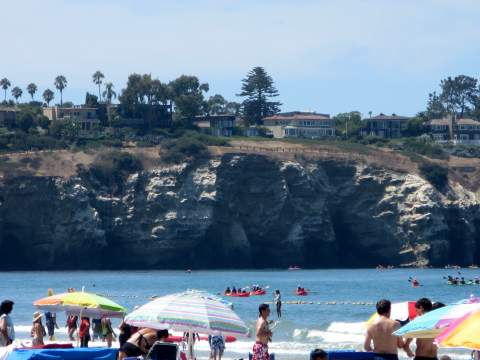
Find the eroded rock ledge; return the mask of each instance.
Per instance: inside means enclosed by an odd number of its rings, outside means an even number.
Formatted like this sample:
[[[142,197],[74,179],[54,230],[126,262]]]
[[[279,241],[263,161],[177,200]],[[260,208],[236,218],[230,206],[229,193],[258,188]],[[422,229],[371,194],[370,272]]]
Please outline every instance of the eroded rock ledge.
[[[11,179],[0,185],[0,253],[6,255],[0,265],[1,269],[31,269],[200,268],[284,268],[291,264],[312,268],[335,267],[370,267],[378,264],[439,266],[449,263],[466,265],[480,262],[480,227],[479,202],[475,194],[456,184],[450,184],[448,191],[442,194],[421,177],[353,162],[318,161],[296,162],[275,160],[263,155],[228,154],[195,165],[187,164],[159,168],[130,175],[119,194],[111,194],[111,190],[80,176],[66,179],[51,177],[19,177]]]

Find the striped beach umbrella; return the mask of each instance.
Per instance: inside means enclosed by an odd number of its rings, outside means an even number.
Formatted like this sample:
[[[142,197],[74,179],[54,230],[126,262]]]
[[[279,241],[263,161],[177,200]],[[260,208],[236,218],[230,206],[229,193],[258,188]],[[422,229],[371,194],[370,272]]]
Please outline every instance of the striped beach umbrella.
[[[95,294],[81,291],[83,292],[71,292],[53,295],[48,297],[37,300],[32,304],[39,310],[54,312],[65,312],[70,315],[79,315],[94,318],[100,318],[104,316],[122,318],[126,313],[126,308],[114,302],[109,299]]]
[[[239,317],[228,305],[221,301],[216,296],[200,291],[188,291],[157,298],[146,304],[140,307],[125,317],[125,322],[133,326],[140,327],[146,327],[156,329],[169,329],[175,331],[194,333],[241,337],[248,337],[249,329]]]
[[[441,334],[444,330],[457,320],[474,311],[480,309],[480,302],[478,298],[470,298],[429,312],[423,315],[418,317],[395,332],[394,335],[401,336],[407,338],[434,338]]]
[[[480,309],[464,316],[450,324],[450,326],[441,333],[436,339],[437,344],[442,347],[455,348],[464,348],[474,350],[480,350]]]

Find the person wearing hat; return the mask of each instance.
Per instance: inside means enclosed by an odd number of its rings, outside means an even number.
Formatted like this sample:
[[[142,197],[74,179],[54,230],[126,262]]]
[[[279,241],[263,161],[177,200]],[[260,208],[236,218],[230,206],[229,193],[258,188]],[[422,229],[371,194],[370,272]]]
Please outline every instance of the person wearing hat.
[[[43,346],[44,344],[44,337],[46,336],[46,332],[43,326],[42,321],[42,315],[39,311],[33,313],[33,323],[31,331],[32,343],[33,346]]]
[[[11,344],[15,339],[15,334],[13,322],[10,315],[13,309],[14,302],[10,300],[4,300],[0,305],[0,346],[7,346]]]

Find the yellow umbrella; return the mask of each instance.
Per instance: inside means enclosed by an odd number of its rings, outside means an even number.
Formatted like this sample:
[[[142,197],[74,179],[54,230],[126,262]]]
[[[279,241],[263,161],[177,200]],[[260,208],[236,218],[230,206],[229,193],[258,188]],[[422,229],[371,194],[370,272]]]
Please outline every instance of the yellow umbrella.
[[[468,314],[451,324],[450,327],[437,337],[436,340],[439,346],[453,348],[464,348],[476,350],[480,350],[480,311],[478,311]]]

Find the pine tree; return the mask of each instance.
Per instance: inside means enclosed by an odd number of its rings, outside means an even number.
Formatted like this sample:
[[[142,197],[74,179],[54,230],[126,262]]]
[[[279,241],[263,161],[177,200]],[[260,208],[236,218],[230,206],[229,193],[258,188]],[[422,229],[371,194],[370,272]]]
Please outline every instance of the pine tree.
[[[280,102],[272,101],[271,100],[279,95],[278,90],[275,88],[273,80],[262,67],[255,67],[247,74],[246,78],[242,80],[242,92],[238,95],[246,98],[242,103],[242,112],[246,121],[251,124],[261,124],[263,118],[279,112],[281,104]]]

